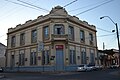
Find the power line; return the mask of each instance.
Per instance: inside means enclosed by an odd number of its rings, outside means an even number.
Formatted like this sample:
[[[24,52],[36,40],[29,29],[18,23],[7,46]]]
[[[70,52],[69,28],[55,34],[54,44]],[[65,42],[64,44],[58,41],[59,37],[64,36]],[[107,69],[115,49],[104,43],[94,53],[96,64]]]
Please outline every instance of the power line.
[[[3,19],[6,19],[4,17],[6,17],[12,14],[12,15],[18,12],[18,11],[16,11],[19,7],[15,7],[7,11],[5,13],[3,13],[3,15],[0,15],[0,17],[3,20]],[[8,0],[5,0],[8,4],[9,2],[12,3],[11,1]],[[16,4],[16,3],[13,3],[13,4]],[[19,5],[19,3],[17,5]],[[8,6],[6,6],[7,8]],[[21,10],[18,10],[21,11]],[[22,9],[23,10],[23,8]],[[23,5],[22,5],[23,6]],[[6,10],[6,9],[5,10]],[[5,15],[5,16],[4,16]],[[1,20],[0,21],[1,21]]]
[[[20,2],[28,5],[34,7],[42,10],[45,11],[49,12],[49,10],[42,8],[32,4],[19,0],[16,0]]]
[[[68,11],[69,12],[77,11],[78,10],[89,7],[99,4],[103,2],[106,2],[104,1],[106,0],[102,1],[92,4],[85,6],[78,8]]]
[[[97,29],[107,32],[111,33],[113,32],[100,28],[96,27]]]
[[[10,2],[14,4],[20,5],[26,7],[31,8],[37,10],[39,9],[37,9],[32,7],[22,4],[15,2],[7,0],[4,1]]]
[[[64,7],[66,7],[79,0],[75,0],[63,6]]]
[[[103,37],[108,36],[115,35],[115,33],[111,34],[109,34],[97,36],[98,37]]]
[[[10,1],[11,2],[15,4],[17,4],[21,5],[18,3]],[[65,7],[71,4],[73,3],[68,3],[70,4],[65,5]],[[102,5],[108,3],[107,1],[106,3],[100,4]],[[108,2],[114,1],[112,0]],[[78,1],[76,0],[73,2]],[[100,6],[99,4],[97,7]],[[34,7],[29,7],[32,8]],[[7,1],[9,0],[5,0]],[[17,0],[19,1],[21,0]],[[23,5],[22,3],[22,5],[22,7]],[[35,7],[34,9],[36,9]],[[23,2],[23,1],[22,0],[22,2]],[[28,2],[28,4],[29,4],[29,3]],[[26,5],[25,6],[26,8]],[[105,31],[105,30],[104,29],[104,31]]]
[[[109,1],[108,1],[96,6],[86,10],[77,14],[76,15],[76,16],[84,13],[94,9],[106,4],[115,0],[111,0]]]

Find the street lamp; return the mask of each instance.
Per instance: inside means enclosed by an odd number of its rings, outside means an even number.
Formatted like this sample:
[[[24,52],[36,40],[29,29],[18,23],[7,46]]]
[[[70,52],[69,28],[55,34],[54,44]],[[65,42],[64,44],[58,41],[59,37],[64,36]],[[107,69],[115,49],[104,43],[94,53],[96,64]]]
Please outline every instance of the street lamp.
[[[109,18],[116,27],[116,31],[118,43],[119,55],[119,66],[120,64],[120,49],[119,36],[118,27],[117,23],[116,23],[108,16],[104,16],[99,18],[102,19],[106,17]]]

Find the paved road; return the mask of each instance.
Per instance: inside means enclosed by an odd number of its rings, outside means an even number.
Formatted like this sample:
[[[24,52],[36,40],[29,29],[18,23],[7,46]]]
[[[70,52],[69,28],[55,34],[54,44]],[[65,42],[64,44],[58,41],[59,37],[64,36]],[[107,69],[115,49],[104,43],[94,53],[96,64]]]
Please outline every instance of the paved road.
[[[106,70],[99,71],[85,72],[69,72],[55,73],[4,73],[4,74],[6,77],[2,79],[0,79],[1,80],[120,80],[120,72],[119,74],[116,72],[120,71],[120,69],[108,69]]]

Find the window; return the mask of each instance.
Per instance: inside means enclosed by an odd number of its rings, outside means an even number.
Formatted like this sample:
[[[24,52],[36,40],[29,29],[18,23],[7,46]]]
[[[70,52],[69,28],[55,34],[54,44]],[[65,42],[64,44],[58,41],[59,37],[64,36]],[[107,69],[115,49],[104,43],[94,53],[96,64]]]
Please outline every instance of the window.
[[[24,56],[24,51],[20,51],[19,58],[19,63],[17,64],[22,65],[24,65],[25,57],[24,58],[25,54]]]
[[[23,34],[20,34],[20,45],[24,45],[25,43],[25,33],[21,33]]]
[[[85,41],[85,37],[84,32],[83,30],[80,30],[80,39],[81,41]]]
[[[35,29],[36,30],[32,30],[31,38],[32,42],[33,43],[37,42],[37,30]]]
[[[90,52],[90,64],[94,64],[95,62],[94,52],[95,51],[91,49]]]
[[[70,64],[76,64],[76,57],[75,50],[70,50]]]
[[[33,51],[32,53],[31,51],[30,60],[30,64],[32,65],[36,65],[37,63],[37,53]]]
[[[89,33],[89,37],[90,45],[93,45],[93,34]]]
[[[70,40],[74,40],[74,28],[71,26],[69,26],[68,31],[68,35]]]
[[[54,27],[54,33],[56,34],[60,34],[60,35],[64,34],[64,26],[61,24],[56,24]]]
[[[42,55],[43,59],[42,61],[44,62],[41,64],[46,65],[48,65],[50,62],[50,57],[49,50],[47,50],[43,52],[43,57]]]
[[[93,41],[93,34],[91,33],[89,33],[89,37],[90,41]]]
[[[44,31],[43,35],[44,33],[44,39],[48,39],[49,37],[49,27],[47,26],[43,28],[43,33]]]
[[[11,47],[15,47],[16,39],[15,41],[15,36],[12,36],[11,43]]]
[[[81,48],[81,64],[86,64],[87,63],[86,58],[87,60],[86,55],[86,49],[85,48]]]

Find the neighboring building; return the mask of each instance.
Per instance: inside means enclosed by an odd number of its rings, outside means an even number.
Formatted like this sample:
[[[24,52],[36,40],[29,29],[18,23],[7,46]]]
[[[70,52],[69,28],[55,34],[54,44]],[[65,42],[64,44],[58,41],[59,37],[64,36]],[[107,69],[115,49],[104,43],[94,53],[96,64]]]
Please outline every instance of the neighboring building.
[[[96,31],[96,27],[93,25],[88,24],[86,21],[82,21],[77,18],[78,17],[68,15],[67,11],[62,7],[58,6],[54,8],[53,8],[48,15],[43,16],[39,16],[37,19],[33,20],[26,21],[26,23],[17,25],[15,28],[9,28],[8,31],[7,36],[8,34],[7,44],[8,42],[7,51],[7,68],[13,70],[21,70],[26,71],[24,70],[33,71],[64,71],[75,70],[77,65],[84,64],[97,64],[97,46]]]
[[[101,65],[103,65],[105,67],[110,67],[112,65],[119,65],[119,51],[115,49],[112,49],[108,50],[98,50],[99,54],[99,57]]]
[[[0,43],[0,67],[5,67],[5,59],[6,47],[4,44]]]

